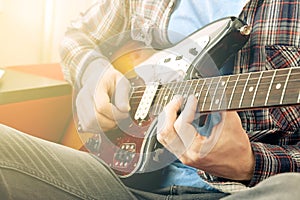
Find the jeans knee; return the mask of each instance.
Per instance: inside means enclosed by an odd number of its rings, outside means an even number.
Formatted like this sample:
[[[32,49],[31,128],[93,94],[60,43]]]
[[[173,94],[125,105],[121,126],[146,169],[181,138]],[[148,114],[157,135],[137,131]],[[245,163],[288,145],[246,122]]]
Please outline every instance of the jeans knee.
[[[280,182],[281,183],[282,183],[287,186],[289,185],[294,186],[299,184],[300,182],[300,173],[292,172],[288,173],[285,173],[279,174],[273,177],[274,180],[272,181],[276,181],[275,180]]]

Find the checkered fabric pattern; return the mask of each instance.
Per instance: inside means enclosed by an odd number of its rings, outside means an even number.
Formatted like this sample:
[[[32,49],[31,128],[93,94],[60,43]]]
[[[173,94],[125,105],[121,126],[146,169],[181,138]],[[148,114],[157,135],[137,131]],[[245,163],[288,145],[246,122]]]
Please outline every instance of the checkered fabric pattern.
[[[145,42],[165,46],[170,45],[167,36],[167,26],[169,17],[176,2],[175,0],[109,0],[98,3],[92,7],[71,25],[62,43],[61,54],[65,77],[74,84],[79,80],[86,67],[95,59],[107,59],[105,48],[99,49],[99,45],[106,41],[113,35],[117,35],[128,30],[131,38]],[[290,67],[299,67],[300,63],[300,0],[249,0],[239,16],[252,27],[252,32],[248,42],[235,58],[235,73],[240,73]],[[275,108],[239,112],[242,123],[249,136],[256,161],[253,179],[246,183],[233,182],[221,179],[199,172],[200,175],[222,191],[231,192],[250,187],[269,177],[278,173],[291,172],[300,172],[300,107],[294,106]],[[115,39],[112,46],[119,47],[125,39],[124,35]],[[81,87],[79,82],[77,86]]]

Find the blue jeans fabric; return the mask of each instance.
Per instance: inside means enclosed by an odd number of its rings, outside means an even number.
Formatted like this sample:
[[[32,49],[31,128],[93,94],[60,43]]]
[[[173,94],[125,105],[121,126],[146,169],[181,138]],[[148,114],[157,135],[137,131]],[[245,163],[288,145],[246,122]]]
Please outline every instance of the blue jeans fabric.
[[[96,199],[107,200],[153,199],[157,200],[164,199],[206,199],[219,199],[225,197],[231,197],[224,193],[191,187],[179,186],[173,186],[163,189],[148,191],[144,191],[127,187],[102,161],[87,153],[78,151],[64,146],[33,137],[0,124],[0,136],[1,140],[0,145],[0,199],[4,200],[7,199],[20,200],[37,199]],[[300,176],[292,176],[298,178],[293,180],[290,176],[284,185],[287,188],[293,190],[287,194],[299,195],[298,184],[294,190],[290,185],[297,181],[300,183]],[[248,196],[260,194],[250,190],[250,194],[245,193]],[[271,188],[265,187],[259,191],[270,191]],[[274,190],[278,192],[282,191],[275,186]],[[231,199],[240,199],[241,195],[236,198],[232,197]],[[271,182],[276,184],[276,181]]]
[[[88,199],[115,200],[122,199],[126,200],[133,199],[167,199],[169,195],[174,196],[181,197],[185,187],[171,187],[157,192],[157,194],[150,192],[145,192],[128,188],[112,171],[105,163],[88,153],[79,151],[57,144],[37,138],[8,127],[0,125],[0,136],[1,140],[0,145],[0,199],[56,199]],[[193,188],[187,188],[192,197],[197,190],[193,192]]]

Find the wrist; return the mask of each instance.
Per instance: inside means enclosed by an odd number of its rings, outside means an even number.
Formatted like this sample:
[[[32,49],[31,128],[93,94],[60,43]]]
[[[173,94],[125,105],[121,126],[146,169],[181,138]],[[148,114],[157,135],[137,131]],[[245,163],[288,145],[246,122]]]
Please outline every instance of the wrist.
[[[240,180],[244,181],[248,181],[252,179],[254,171],[255,165],[255,157],[252,151],[253,150],[251,150],[248,157],[250,158],[245,163],[243,173],[241,175]]]

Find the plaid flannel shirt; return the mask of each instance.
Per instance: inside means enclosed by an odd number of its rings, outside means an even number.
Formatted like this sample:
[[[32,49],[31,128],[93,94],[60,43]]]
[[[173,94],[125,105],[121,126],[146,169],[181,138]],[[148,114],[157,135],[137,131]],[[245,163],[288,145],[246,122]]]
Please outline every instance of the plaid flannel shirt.
[[[164,46],[170,45],[167,36],[168,19],[176,2],[175,0],[107,0],[95,5],[71,25],[62,43],[61,53],[64,72],[67,79],[75,84],[82,74],[89,63],[96,59],[106,59],[105,50],[99,49],[99,45],[112,36],[128,31],[132,39]],[[240,18],[252,26],[252,32],[249,41],[238,53],[235,60],[235,73],[241,73],[289,67],[299,67],[300,63],[300,0],[250,0],[240,14]],[[300,172],[300,107],[295,106],[275,108],[239,112],[242,124],[249,136],[256,161],[253,178],[247,183],[241,183],[210,176],[199,170],[200,175],[222,191],[231,192],[243,189],[247,186],[252,186],[273,175],[286,172]],[[119,46],[124,38],[118,37],[112,45]]]

